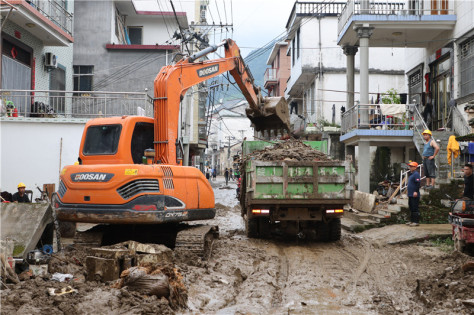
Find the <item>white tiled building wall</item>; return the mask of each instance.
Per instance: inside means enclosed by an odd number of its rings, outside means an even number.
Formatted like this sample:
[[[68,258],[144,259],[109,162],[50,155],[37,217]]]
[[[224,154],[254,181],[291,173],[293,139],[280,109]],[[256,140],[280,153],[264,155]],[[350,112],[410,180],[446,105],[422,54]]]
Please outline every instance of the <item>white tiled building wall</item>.
[[[52,52],[57,56],[58,64],[66,69],[66,90],[73,91],[73,44],[71,44],[67,47],[47,46],[43,46],[43,43],[39,39],[35,37],[25,29],[9,21],[8,21],[2,31],[18,40],[33,49],[34,58],[36,59],[35,70],[35,90],[49,90],[50,75],[46,69],[44,69],[44,54],[47,52]],[[16,38],[14,34],[15,31],[18,31],[22,34],[20,39]]]

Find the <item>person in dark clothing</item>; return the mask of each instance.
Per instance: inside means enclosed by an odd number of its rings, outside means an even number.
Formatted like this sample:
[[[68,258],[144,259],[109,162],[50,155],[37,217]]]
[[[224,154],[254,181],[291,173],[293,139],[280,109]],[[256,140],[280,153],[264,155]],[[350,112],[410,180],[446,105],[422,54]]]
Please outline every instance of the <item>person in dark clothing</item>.
[[[228,168],[226,168],[224,174],[225,179],[226,183],[226,185],[228,185],[229,177],[229,172]]]
[[[294,113],[292,112],[295,111],[296,116],[298,113],[298,106],[297,102],[294,101],[290,103],[290,114]]]
[[[474,180],[472,165],[470,164],[465,164],[464,169],[464,186],[463,199],[474,199]]]
[[[420,192],[419,194],[420,184],[420,175],[416,170],[419,164],[415,162],[409,162],[408,165],[410,169],[409,177],[408,178],[407,189],[409,201],[409,207],[411,214],[411,222],[408,222],[407,225],[412,226],[419,226],[419,216],[420,218],[419,208]]]
[[[26,186],[24,183],[20,183],[18,186],[18,192],[14,193],[12,197],[13,202],[22,203],[29,203],[31,202],[25,192],[26,188]]]

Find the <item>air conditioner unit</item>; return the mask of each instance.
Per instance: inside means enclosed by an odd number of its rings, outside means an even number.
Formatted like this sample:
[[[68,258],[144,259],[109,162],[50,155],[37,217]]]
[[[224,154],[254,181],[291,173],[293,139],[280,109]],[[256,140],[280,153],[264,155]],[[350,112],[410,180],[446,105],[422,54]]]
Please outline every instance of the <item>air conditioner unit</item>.
[[[45,54],[45,67],[53,68],[57,68],[57,56],[50,52],[46,53]]]

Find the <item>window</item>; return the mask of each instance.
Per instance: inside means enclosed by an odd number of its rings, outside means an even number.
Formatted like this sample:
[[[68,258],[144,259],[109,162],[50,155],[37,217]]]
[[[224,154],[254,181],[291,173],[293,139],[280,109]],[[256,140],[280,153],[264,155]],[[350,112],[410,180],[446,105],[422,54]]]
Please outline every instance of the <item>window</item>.
[[[461,76],[460,80],[461,88],[461,97],[474,93],[474,37],[472,37],[460,45],[460,62]]]
[[[93,72],[94,66],[84,66],[80,65],[82,66],[73,66],[73,70],[74,72],[73,76],[74,80],[74,91],[92,91],[93,81]]]
[[[129,38],[132,45],[142,45],[142,27],[128,27],[127,29]]]
[[[300,55],[300,29],[298,29],[296,35],[296,40],[297,48],[296,46],[297,54],[296,59],[298,59]]]
[[[87,129],[83,152],[84,155],[114,155],[117,151],[119,141],[120,139],[121,125],[105,125],[91,126]]]
[[[154,125],[151,123],[137,122],[134,129],[131,142],[131,153],[134,164],[142,164],[142,158],[146,149],[153,149],[154,133]]]

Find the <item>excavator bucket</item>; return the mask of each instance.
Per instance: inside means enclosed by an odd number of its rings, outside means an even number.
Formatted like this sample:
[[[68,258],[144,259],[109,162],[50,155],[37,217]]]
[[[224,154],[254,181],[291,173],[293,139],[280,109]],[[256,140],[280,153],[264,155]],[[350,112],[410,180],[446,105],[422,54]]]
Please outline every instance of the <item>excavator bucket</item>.
[[[289,132],[290,128],[290,121],[288,109],[288,105],[284,97],[265,97],[263,105],[260,109],[247,108],[246,113],[248,117],[251,121],[256,131],[268,131],[273,130],[277,131],[281,130],[285,130]]]

